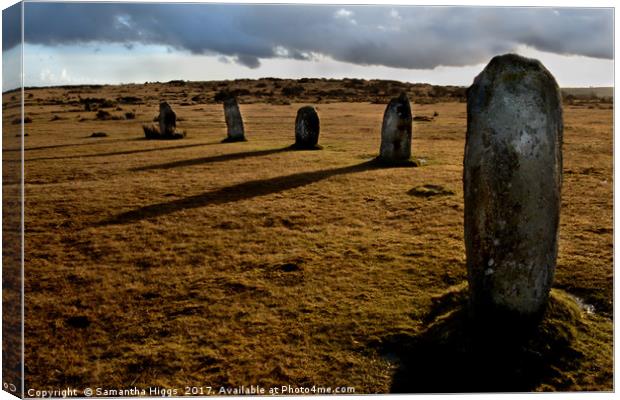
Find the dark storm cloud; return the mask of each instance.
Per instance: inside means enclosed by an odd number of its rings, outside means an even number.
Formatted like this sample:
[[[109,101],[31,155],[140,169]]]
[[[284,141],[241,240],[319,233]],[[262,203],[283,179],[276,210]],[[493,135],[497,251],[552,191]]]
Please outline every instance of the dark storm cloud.
[[[22,21],[21,14],[21,4],[18,3],[2,11],[2,20],[3,50],[6,50],[15,46],[21,42],[21,25]]]
[[[215,54],[229,57],[236,62],[252,68],[258,67],[261,59],[280,57],[299,59],[311,59],[317,55],[327,55],[337,60],[363,65],[381,65],[393,67],[431,69],[439,65],[456,66],[477,64],[496,54],[514,51],[518,45],[528,45],[540,50],[556,53],[613,59],[613,15],[611,9],[589,9],[434,7],[265,5],[169,4],[25,3],[26,42],[47,45],[105,42],[127,44],[160,44],[198,54]]]

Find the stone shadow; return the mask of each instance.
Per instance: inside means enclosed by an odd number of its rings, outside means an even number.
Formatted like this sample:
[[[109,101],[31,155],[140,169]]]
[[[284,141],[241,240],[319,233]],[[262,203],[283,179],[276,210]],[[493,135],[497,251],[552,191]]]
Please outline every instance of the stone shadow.
[[[102,153],[85,154],[61,156],[49,157],[42,157],[36,158],[26,159],[26,162],[36,161],[65,159],[88,158],[112,156],[144,153],[161,151],[168,150],[172,150],[213,145],[220,143],[212,142],[210,143],[203,143],[180,145],[175,146],[161,147],[146,149],[128,150],[112,152]],[[109,141],[106,143],[110,143]]]
[[[186,160],[183,160],[134,168],[130,170],[135,171],[145,171],[152,170],[169,169],[192,166],[211,163],[230,161],[253,157],[257,157],[270,155],[295,150],[291,147],[284,148],[261,150],[218,155]]]
[[[309,172],[305,172],[265,179],[244,182],[212,191],[168,202],[149,205],[127,212],[118,215],[102,222],[101,225],[124,224],[168,214],[181,210],[197,208],[215,204],[224,204],[280,192],[304,186],[335,176],[383,168],[386,166],[374,160],[370,160],[356,165]],[[273,152],[285,151],[287,149],[269,150]]]
[[[578,369],[578,363],[583,354],[573,346],[581,312],[578,305],[567,296],[558,292],[552,293],[549,306],[541,324],[520,326],[508,321],[496,320],[486,324],[475,323],[468,313],[466,289],[461,288],[433,300],[433,307],[424,322],[430,325],[419,335],[397,334],[384,338],[379,345],[380,353],[388,359],[397,360],[397,369],[393,377],[391,393],[447,393],[480,392],[529,392],[537,389],[546,382],[553,382],[556,388],[562,386],[563,375],[562,371]]]
[[[91,141],[87,143],[73,143],[65,144],[49,145],[29,147],[25,147],[23,151],[29,151],[51,149],[72,147],[87,146],[92,146],[98,144],[106,144],[118,142],[124,142],[136,140],[137,139],[115,139],[109,140]],[[21,152],[21,148],[9,148],[1,150],[4,152]],[[86,138],[90,138],[90,136],[86,136]]]

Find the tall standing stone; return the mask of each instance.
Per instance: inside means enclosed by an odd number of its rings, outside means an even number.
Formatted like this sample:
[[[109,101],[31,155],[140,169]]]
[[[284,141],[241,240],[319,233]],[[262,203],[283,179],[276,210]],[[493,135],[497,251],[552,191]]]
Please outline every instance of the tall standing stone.
[[[176,123],[176,115],[170,106],[167,102],[164,101],[160,103],[158,120],[159,124],[160,135],[165,138],[170,138],[175,135]]]
[[[511,54],[494,57],[467,91],[467,111],[468,119],[464,161],[465,240],[470,297],[473,313],[477,316],[501,315],[534,318],[541,316],[547,304],[556,266],[562,173],[562,140],[563,126],[560,91],[554,77],[539,61]]]
[[[229,97],[224,100],[224,109],[225,119],[227,127],[227,138],[224,139],[223,142],[228,142],[245,141],[243,121],[242,118],[237,101],[234,97]]]
[[[389,103],[384,113],[381,135],[380,160],[389,163],[395,163],[406,162],[410,159],[411,155],[412,121],[412,115],[409,101],[406,94],[402,93],[399,97],[392,99]]]
[[[302,149],[317,149],[320,130],[320,121],[317,113],[314,107],[310,106],[305,106],[298,110],[295,123],[295,143],[294,147]]]

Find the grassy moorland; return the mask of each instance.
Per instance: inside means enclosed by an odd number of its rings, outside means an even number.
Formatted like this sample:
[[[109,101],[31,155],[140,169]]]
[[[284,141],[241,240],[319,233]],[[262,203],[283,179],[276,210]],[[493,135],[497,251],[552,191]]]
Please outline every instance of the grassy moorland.
[[[482,390],[612,390],[613,111],[608,100],[571,98],[564,107],[564,176],[559,257],[551,307],[538,336],[522,348],[476,354],[468,343],[474,333],[463,316],[465,269],[463,234],[462,164],[467,113],[462,89],[363,81],[298,81],[262,80],[250,81],[44,88],[26,90],[25,158],[26,230],[26,388],[96,387],[121,388],[157,386],[182,389],[186,386],[288,385],[297,386],[351,386],[359,393]],[[423,163],[417,168],[381,168],[370,161],[378,154],[382,116],[387,99],[402,89],[409,93],[414,115],[430,117],[430,121],[414,121],[413,155]],[[290,151],[296,110],[304,104],[316,104],[321,120],[320,151]],[[178,128],[187,132],[186,139],[174,141],[144,141],[141,127],[157,116],[159,100],[168,100],[179,118]],[[220,98],[226,91],[239,95],[248,142],[223,144],[225,125]],[[4,93],[4,169],[18,161],[18,148],[10,145],[19,110]],[[5,187],[16,185],[5,177]]]

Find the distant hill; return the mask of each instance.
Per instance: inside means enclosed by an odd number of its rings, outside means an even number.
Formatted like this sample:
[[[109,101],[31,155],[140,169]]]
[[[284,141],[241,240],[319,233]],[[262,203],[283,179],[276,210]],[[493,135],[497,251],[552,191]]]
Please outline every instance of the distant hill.
[[[75,85],[40,88],[26,88],[27,97],[42,90],[49,89],[53,91],[62,90],[65,98],[54,102],[72,101],[79,105],[79,96],[101,97],[102,92],[119,92],[119,96],[139,96],[138,101],[148,100],[157,101],[161,99],[178,102],[184,105],[218,103],[228,96],[236,96],[240,103],[254,103],[287,104],[298,102],[318,103],[337,102],[366,102],[384,104],[402,92],[406,93],[411,101],[418,104],[430,104],[440,102],[466,102],[466,86],[443,86],[424,83],[411,83],[392,80],[370,80],[353,78],[335,79],[316,78],[286,79],[268,77],[259,79],[243,79],[219,81],[191,81],[175,80],[167,82],[146,82],[142,84],[107,85]],[[564,100],[570,104],[577,102],[596,102],[601,101],[610,103],[613,96],[613,87],[593,87],[589,88],[561,88]]]
[[[133,96],[139,96],[143,101],[152,97],[157,100],[162,99],[177,101],[183,104],[199,104],[218,103],[230,95],[237,97],[240,103],[255,103],[288,104],[298,102],[320,103],[333,102],[357,102],[384,103],[404,92],[408,95],[411,101],[422,104],[435,103],[441,101],[454,102],[465,101],[465,87],[453,86],[439,86],[422,83],[410,83],[391,80],[369,80],[352,78],[336,79],[316,78],[284,79],[269,77],[258,79],[244,79],[217,81],[192,81],[174,80],[167,82],[146,82],[142,84],[107,85],[70,85],[41,88],[26,88],[27,95],[47,89],[53,91],[62,90],[67,97],[84,96],[99,97],[106,92],[127,92]]]
[[[590,87],[586,88],[562,88],[562,93],[564,97],[571,95],[577,98],[613,98],[613,87]]]

